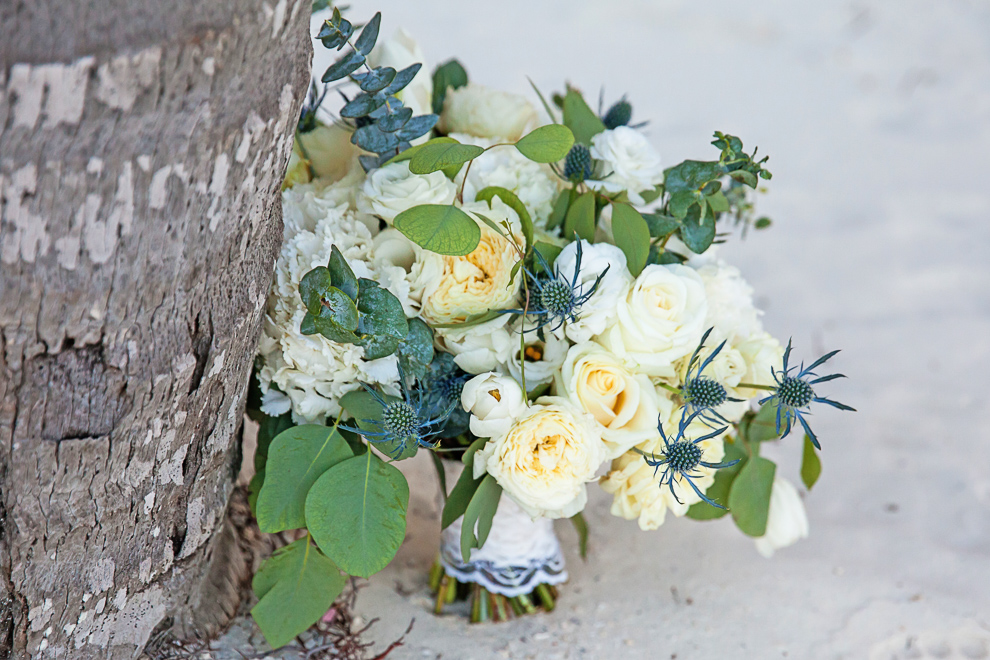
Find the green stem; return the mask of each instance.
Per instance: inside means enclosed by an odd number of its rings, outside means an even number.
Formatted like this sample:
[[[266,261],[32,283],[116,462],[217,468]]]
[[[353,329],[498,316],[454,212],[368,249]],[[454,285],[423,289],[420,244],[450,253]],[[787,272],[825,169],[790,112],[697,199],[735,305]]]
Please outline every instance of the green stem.
[[[681,389],[659,381],[658,386],[671,392],[679,395],[683,393]]]
[[[435,561],[431,568],[429,576],[429,584],[431,591],[435,592],[439,590],[441,582],[445,574],[444,570],[439,561]]]
[[[548,612],[553,611],[555,604],[555,600],[547,584],[541,584],[536,587],[536,592],[543,605],[544,609]]]
[[[449,578],[444,574],[440,580],[435,599],[434,614],[439,615],[442,613],[446,599],[446,593]]]
[[[750,383],[739,383],[736,387],[736,389],[756,389],[770,391],[776,391],[777,387],[775,386],[754,384]]]

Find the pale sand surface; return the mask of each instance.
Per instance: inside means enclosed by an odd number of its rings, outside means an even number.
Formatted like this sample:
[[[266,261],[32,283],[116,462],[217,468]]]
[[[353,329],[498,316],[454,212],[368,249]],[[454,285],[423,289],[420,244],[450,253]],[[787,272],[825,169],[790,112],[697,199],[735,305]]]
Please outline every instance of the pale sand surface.
[[[610,498],[595,487],[586,514],[591,526],[591,557],[582,563],[569,522],[557,523],[572,575],[556,612],[504,623],[469,626],[460,616],[432,617],[425,579],[439,536],[432,470],[424,458],[408,465],[414,492],[407,540],[393,565],[373,579],[358,603],[363,615],[382,617],[370,636],[384,643],[398,636],[415,616],[415,629],[394,658],[834,658],[990,658],[990,434],[985,416],[990,406],[990,193],[990,5],[975,0],[820,2],[654,2],[623,0],[601,3],[534,0],[491,3],[392,0],[352,3],[358,19],[382,9],[386,36],[402,24],[420,40],[432,65],[456,54],[476,82],[527,93],[527,73],[545,90],[560,89],[566,75],[594,99],[603,80],[608,101],[628,91],[638,120],[650,119],[647,131],[668,164],[716,155],[707,144],[714,129],[735,133],[770,156],[774,178],[759,208],[776,220],[773,229],[731,242],[723,251],[756,288],[768,330],[785,339],[791,334],[804,357],[842,347],[835,367],[852,377],[828,390],[859,409],[858,414],[824,411],[814,419],[824,446],[824,473],[807,501],[811,538],[766,561],[728,520],[706,523],[670,519],[659,531],[647,533],[609,514]],[[796,482],[800,443],[791,439],[776,453],[785,474]],[[249,626],[244,624],[227,638],[228,645],[243,639]]]

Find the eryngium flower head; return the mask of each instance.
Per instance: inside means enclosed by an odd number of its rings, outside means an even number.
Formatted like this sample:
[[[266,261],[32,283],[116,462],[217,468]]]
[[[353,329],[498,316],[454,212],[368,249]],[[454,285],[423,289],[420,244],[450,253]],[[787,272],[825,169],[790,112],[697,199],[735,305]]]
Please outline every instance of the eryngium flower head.
[[[655,468],[655,476],[663,467],[663,473],[660,477],[659,484],[661,488],[666,485],[677,502],[682,503],[674,488],[674,482],[679,480],[687,483],[702,500],[715,507],[724,509],[725,507],[715,502],[702,493],[692,479],[705,476],[696,470],[700,467],[718,469],[731,466],[738,463],[738,459],[730,462],[711,463],[703,460],[703,450],[698,444],[715,437],[726,431],[729,426],[725,426],[693,439],[686,438],[686,431],[695,418],[702,413],[698,409],[689,415],[685,405],[678,426],[676,435],[672,436],[665,435],[662,422],[658,420],[658,429],[664,444],[663,454],[658,455],[645,453],[637,449],[648,465]]]
[[[780,435],[783,427],[782,437],[790,433],[795,419],[799,422],[816,448],[821,449],[820,444],[804,415],[810,414],[808,407],[813,403],[822,403],[842,410],[855,411],[852,407],[824,397],[818,396],[813,388],[817,384],[846,377],[842,374],[832,374],[820,377],[813,371],[837,354],[839,350],[832,351],[824,355],[807,367],[803,363],[798,367],[788,367],[792,344],[789,339],[783,358],[783,369],[771,371],[777,384],[771,395],[761,400],[760,404],[768,403],[776,409],[776,432]]]
[[[714,328],[709,328],[704,334],[690,359],[681,392],[686,408],[692,412],[699,412],[701,420],[710,426],[715,423],[729,425],[728,421],[716,411],[717,407],[727,402],[740,402],[740,399],[729,397],[726,389],[722,384],[711,378],[703,375],[704,371],[718,355],[727,343],[723,340],[704,360],[700,360],[700,353]]]
[[[591,154],[587,146],[579,144],[575,144],[568,153],[565,160],[564,171],[564,178],[575,183],[579,183],[591,177],[593,170]]]
[[[611,130],[621,126],[628,125],[631,119],[632,111],[632,106],[624,97],[611,106],[603,118],[603,122],[607,129]]]

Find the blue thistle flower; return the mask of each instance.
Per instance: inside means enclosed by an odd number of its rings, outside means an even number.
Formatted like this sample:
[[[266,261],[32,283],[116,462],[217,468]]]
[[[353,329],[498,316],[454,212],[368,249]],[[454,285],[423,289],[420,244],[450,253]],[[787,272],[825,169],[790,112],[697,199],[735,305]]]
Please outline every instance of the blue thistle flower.
[[[700,413],[700,419],[714,429],[714,424],[730,425],[729,421],[724,418],[716,409],[726,402],[741,402],[741,399],[729,397],[726,388],[714,379],[704,375],[704,371],[717,356],[727,343],[723,340],[704,360],[700,360],[700,353],[714,328],[709,328],[704,334],[689,360],[688,367],[681,390],[681,395],[684,401],[686,410]]]
[[[856,411],[852,407],[816,394],[813,386],[825,382],[846,377],[842,374],[832,374],[820,377],[813,371],[836,355],[840,350],[831,351],[818,359],[806,368],[803,363],[798,367],[788,367],[792,344],[790,339],[783,357],[783,367],[779,370],[772,369],[772,374],[776,383],[772,394],[759,402],[761,405],[768,402],[770,406],[776,407],[776,431],[780,436],[782,425],[784,429],[782,438],[790,433],[795,419],[799,422],[816,448],[821,449],[819,442],[804,416],[811,413],[807,408],[813,403],[822,403],[845,411]],[[792,376],[791,371],[797,371]]]
[[[381,419],[377,420],[368,419],[360,420],[377,430],[371,430],[351,427],[340,424],[341,428],[363,436],[370,442],[394,444],[394,450],[389,454],[394,458],[400,456],[411,443],[420,447],[433,448],[436,443],[435,439],[442,430],[459,400],[450,401],[436,396],[420,387],[412,388],[407,386],[405,377],[400,366],[400,382],[403,398],[399,400],[388,401],[374,389],[362,383],[365,390],[371,394],[382,407]]]
[[[735,465],[740,459],[727,462],[713,463],[703,460],[704,450],[698,445],[703,441],[716,437],[727,430],[727,425],[692,440],[685,436],[688,426],[702,413],[701,409],[689,414],[686,406],[682,412],[676,435],[672,436],[665,435],[662,422],[658,420],[658,429],[664,444],[663,453],[658,456],[653,453],[648,454],[636,448],[648,465],[655,468],[655,477],[662,466],[664,471],[659,480],[659,487],[666,485],[677,502],[683,504],[675,491],[674,482],[679,478],[687,483],[703,501],[718,508],[725,509],[725,507],[708,498],[692,480],[704,476],[696,470],[700,467],[718,469]]]
[[[592,176],[593,168],[592,158],[588,147],[580,144],[575,144],[570,150],[565,158],[564,171],[564,178],[575,183],[579,183],[584,181]]]
[[[471,376],[457,366],[451,354],[442,352],[436,354],[429,366],[426,375],[422,380],[420,386],[431,397],[435,398],[435,404],[441,409],[445,409],[452,404],[453,410],[436,436],[442,439],[456,437],[468,429],[470,414],[459,405],[464,384]]]
[[[632,111],[632,107],[624,95],[621,99],[612,105],[602,118],[602,120],[607,129],[614,129],[620,126],[624,126],[628,125],[631,119]]]
[[[535,325],[525,331],[537,330],[541,332],[544,326],[551,325],[551,331],[555,331],[567,321],[576,322],[581,307],[594,293],[611,266],[606,268],[589,287],[578,282],[582,259],[582,243],[579,239],[576,243],[576,257],[573,275],[568,279],[555,265],[552,270],[543,256],[537,250],[534,253],[544,273],[552,273],[552,275],[537,276],[526,268],[526,275],[530,283],[530,301],[528,310],[518,309],[503,310],[504,313],[535,316]]]

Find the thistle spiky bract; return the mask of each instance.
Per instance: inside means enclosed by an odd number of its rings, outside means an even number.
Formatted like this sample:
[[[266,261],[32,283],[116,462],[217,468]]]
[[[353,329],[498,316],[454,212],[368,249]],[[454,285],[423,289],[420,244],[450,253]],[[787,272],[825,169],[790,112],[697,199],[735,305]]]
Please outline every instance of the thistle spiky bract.
[[[682,411],[676,435],[668,436],[664,431],[662,421],[658,420],[658,429],[664,444],[663,453],[658,456],[654,453],[649,454],[637,449],[648,465],[655,468],[654,476],[663,468],[663,473],[660,477],[659,485],[662,489],[666,485],[677,502],[683,504],[674,487],[674,483],[679,477],[689,485],[704,502],[721,509],[725,507],[708,498],[692,480],[705,475],[695,471],[700,467],[718,469],[735,465],[739,460],[715,463],[704,461],[704,450],[698,445],[702,442],[718,436],[727,430],[729,426],[724,426],[693,439],[688,439],[685,434],[689,426],[703,411],[697,410],[689,414],[686,405]]]
[[[550,326],[551,331],[556,331],[567,321],[576,322],[581,307],[596,291],[609,269],[607,266],[589,287],[579,281],[582,259],[582,243],[578,239],[577,244],[574,271],[569,280],[555,265],[552,269],[539,251],[534,252],[535,257],[546,275],[538,276],[527,268],[525,272],[530,286],[530,303],[527,309],[504,309],[504,313],[526,315],[536,322],[524,331],[542,331],[545,326]]]
[[[772,394],[758,402],[762,405],[766,403],[776,408],[776,431],[782,438],[789,434],[796,419],[817,449],[821,449],[820,443],[804,416],[810,414],[809,406],[813,403],[822,403],[845,411],[856,411],[852,407],[816,394],[814,385],[845,377],[843,374],[817,375],[814,370],[825,363],[837,354],[839,350],[830,351],[805,368],[803,361],[800,366],[793,367],[789,365],[792,343],[790,339],[783,357],[782,370],[771,369],[776,385]]]
[[[715,380],[704,375],[705,370],[719,354],[726,344],[724,340],[703,360],[700,359],[700,354],[714,328],[709,328],[702,337],[697,347],[690,358],[681,391],[686,410],[698,413],[701,420],[711,427],[715,424],[729,425],[729,422],[715,409],[727,402],[741,402],[742,400],[728,396],[726,388]]]
[[[381,420],[366,419],[360,420],[377,430],[362,429],[341,424],[340,427],[362,436],[371,443],[381,443],[394,444],[394,449],[390,454],[393,458],[400,457],[410,443],[420,447],[433,448],[439,435],[458,402],[440,399],[418,387],[409,387],[401,367],[399,367],[400,385],[402,392],[402,399],[395,401],[388,401],[374,389],[362,383],[365,390],[371,394],[382,407]]]

